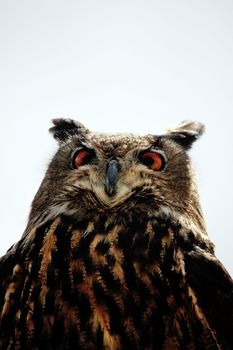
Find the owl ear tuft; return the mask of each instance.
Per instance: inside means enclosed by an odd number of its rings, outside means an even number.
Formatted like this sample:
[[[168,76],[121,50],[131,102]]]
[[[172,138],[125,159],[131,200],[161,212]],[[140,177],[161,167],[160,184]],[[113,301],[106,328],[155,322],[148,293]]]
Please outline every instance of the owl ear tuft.
[[[165,137],[166,138],[170,139],[182,146],[185,150],[189,150],[194,142],[204,133],[205,129],[204,124],[201,123],[196,121],[184,121],[179,124],[166,130]]]
[[[49,129],[55,139],[61,144],[67,142],[72,136],[76,135],[80,135],[88,133],[88,130],[84,125],[77,121],[75,121],[71,119],[67,119],[57,118],[58,119],[53,119],[52,122],[55,125]]]

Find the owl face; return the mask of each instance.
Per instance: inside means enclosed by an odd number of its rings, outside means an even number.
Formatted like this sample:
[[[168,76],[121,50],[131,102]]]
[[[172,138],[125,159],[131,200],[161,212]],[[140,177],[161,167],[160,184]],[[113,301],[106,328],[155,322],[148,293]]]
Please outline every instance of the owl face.
[[[47,190],[47,202],[50,208],[55,208],[59,212],[68,212],[72,214],[94,210],[104,211],[108,210],[112,211],[139,206],[147,211],[157,210],[162,207],[173,208],[183,210],[187,205],[192,193],[191,168],[189,158],[186,151],[190,148],[192,143],[201,133],[204,127],[200,124],[191,122],[183,124],[162,135],[156,136],[152,135],[140,136],[129,134],[117,134],[113,135],[92,133],[79,123],[69,120],[54,120],[55,126],[50,130],[61,146],[52,161],[46,175],[46,181],[42,184],[43,190]]]
[[[72,141],[59,151],[62,153],[62,165],[67,174],[64,189],[69,195],[72,191],[77,192],[77,202],[81,192],[87,193],[94,198],[96,198],[96,206],[114,207],[136,197],[143,196],[144,200],[148,197],[151,201],[151,196],[155,197],[157,202],[161,202],[165,197],[165,192],[170,188],[175,185],[173,178],[181,166],[188,173],[188,166],[187,157],[184,161],[184,156],[183,152],[167,142],[162,142],[157,138],[151,136],[143,137],[134,137],[131,135],[98,135],[90,133],[86,137],[84,141],[74,137]]]

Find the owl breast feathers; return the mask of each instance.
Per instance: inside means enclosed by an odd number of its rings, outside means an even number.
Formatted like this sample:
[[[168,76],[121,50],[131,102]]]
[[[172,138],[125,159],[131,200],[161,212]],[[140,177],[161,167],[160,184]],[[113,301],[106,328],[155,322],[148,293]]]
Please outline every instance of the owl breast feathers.
[[[50,130],[60,147],[53,158],[33,202],[27,227],[22,237],[0,260],[0,349],[49,349],[111,350],[196,349],[233,349],[233,286],[232,279],[214,254],[214,247],[207,234],[196,186],[194,174],[188,152],[194,142],[204,131],[203,125],[197,122],[184,122],[160,135],[107,134],[93,133],[77,121],[66,119],[55,119]]]

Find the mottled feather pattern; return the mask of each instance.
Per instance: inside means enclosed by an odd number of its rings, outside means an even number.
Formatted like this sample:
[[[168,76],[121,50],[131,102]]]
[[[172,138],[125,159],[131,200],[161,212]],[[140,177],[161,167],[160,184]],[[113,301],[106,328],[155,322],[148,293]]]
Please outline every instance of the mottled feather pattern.
[[[222,348],[215,343],[216,336],[200,308],[195,305],[195,292],[190,290],[183,272],[185,239],[179,238],[179,225],[169,223],[166,218],[129,219],[127,213],[122,213],[121,220],[113,216],[96,217],[93,222],[83,222],[75,224],[65,217],[59,217],[54,221],[39,228],[35,234],[36,244],[28,246],[15,263],[13,272],[6,284],[5,300],[2,312],[2,332],[12,324],[12,331],[5,340],[9,349],[18,349],[17,344],[25,344],[25,349],[41,348],[70,349],[153,349],[156,343],[157,348],[207,348]],[[194,238],[192,232],[186,232],[186,239]],[[11,292],[11,302],[7,299]]]
[[[59,149],[51,161],[41,185],[33,201],[28,224],[22,237],[0,260],[0,350],[60,350],[64,349],[91,350],[146,350],[217,349],[228,350],[233,349],[233,285],[231,277],[215,256],[213,244],[208,237],[199,200],[193,169],[187,151],[203,132],[203,125],[197,122],[184,122],[162,135],[139,136],[130,134],[105,135],[91,132],[79,122],[67,119],[55,119],[51,132],[59,144]],[[74,157],[80,155],[77,167]],[[159,158],[161,162],[153,164]]]

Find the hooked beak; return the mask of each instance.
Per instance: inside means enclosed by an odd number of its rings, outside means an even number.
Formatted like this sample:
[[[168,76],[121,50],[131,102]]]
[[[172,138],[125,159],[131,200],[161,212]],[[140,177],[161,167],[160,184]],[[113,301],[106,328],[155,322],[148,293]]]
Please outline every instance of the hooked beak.
[[[110,197],[115,194],[116,190],[116,186],[118,178],[120,168],[119,164],[117,160],[114,159],[110,161],[107,166],[105,180],[105,190],[106,194]]]

